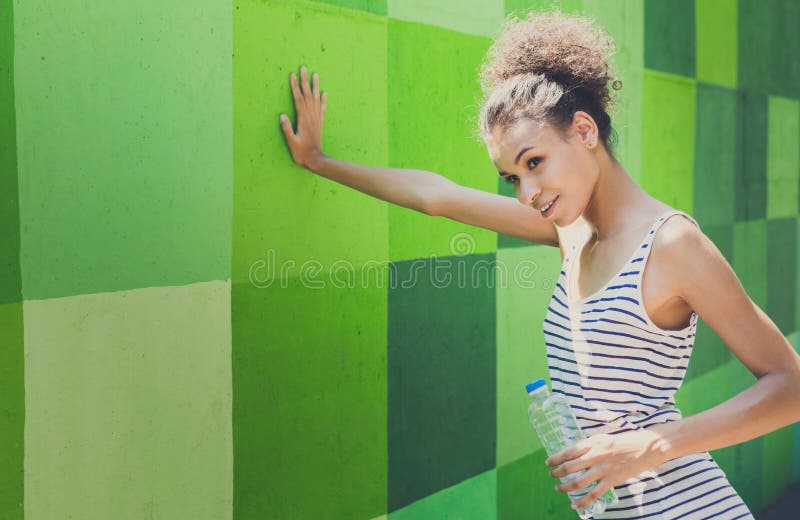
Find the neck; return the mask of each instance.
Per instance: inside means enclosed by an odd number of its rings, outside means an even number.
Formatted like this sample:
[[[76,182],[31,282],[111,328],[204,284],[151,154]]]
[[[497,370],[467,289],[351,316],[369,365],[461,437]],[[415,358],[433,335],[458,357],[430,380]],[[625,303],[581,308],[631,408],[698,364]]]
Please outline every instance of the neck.
[[[607,153],[601,152],[597,155],[600,162],[600,171],[596,185],[583,215],[592,233],[593,240],[597,242],[610,239],[638,224],[640,220],[634,217],[645,209],[647,205],[652,205],[654,199],[638,186],[628,174],[621,164],[612,158]]]

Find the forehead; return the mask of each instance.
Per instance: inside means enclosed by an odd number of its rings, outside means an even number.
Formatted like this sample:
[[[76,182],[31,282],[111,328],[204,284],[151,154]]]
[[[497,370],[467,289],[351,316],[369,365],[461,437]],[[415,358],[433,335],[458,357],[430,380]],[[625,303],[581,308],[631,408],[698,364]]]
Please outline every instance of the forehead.
[[[553,131],[548,126],[526,119],[521,119],[505,132],[503,132],[497,128],[493,130],[491,138],[487,145],[491,159],[496,163],[504,159],[513,158],[523,147],[536,146],[538,149],[544,147],[553,138]]]

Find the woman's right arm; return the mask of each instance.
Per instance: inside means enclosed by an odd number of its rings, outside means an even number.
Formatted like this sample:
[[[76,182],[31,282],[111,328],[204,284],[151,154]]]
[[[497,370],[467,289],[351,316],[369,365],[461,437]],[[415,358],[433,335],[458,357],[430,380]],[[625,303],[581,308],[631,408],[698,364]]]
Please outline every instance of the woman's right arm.
[[[309,88],[305,67],[300,67],[301,84],[299,88],[294,73],[289,77],[298,118],[298,129],[296,134],[288,118],[281,113],[280,123],[294,160],[299,165],[329,179],[385,201],[434,216],[441,216],[533,242],[559,247],[559,238],[553,223],[543,218],[537,209],[522,205],[517,199],[459,185],[436,173],[422,170],[369,166],[337,160],[325,155],[321,148],[321,136],[326,106],[327,92],[320,95],[318,75],[313,74],[313,89]]]

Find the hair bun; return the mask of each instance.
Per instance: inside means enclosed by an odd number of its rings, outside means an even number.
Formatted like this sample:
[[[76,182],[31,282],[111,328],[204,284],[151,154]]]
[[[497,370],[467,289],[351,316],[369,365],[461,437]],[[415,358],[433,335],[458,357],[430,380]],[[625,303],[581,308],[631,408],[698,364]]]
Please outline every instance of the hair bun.
[[[590,18],[575,14],[564,15],[557,8],[549,11],[529,11],[523,20],[513,14],[504,20],[502,32],[489,49],[480,71],[480,84],[483,92],[487,93],[508,79],[521,74],[540,75],[569,89],[582,86],[589,92],[603,110],[607,110],[612,101],[609,92],[608,84],[611,80],[615,89],[620,89],[620,83],[609,68],[609,59],[616,49],[613,39]]]

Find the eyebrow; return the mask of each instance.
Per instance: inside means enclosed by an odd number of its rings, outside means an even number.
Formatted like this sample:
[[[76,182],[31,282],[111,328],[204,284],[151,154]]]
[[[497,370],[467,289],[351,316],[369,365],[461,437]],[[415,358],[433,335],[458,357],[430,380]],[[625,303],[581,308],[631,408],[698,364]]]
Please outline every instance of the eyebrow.
[[[514,164],[517,164],[524,153],[531,149],[535,148],[535,146],[531,146],[529,147],[523,148],[518,154],[515,159]],[[501,176],[507,175],[507,173],[502,171],[498,171],[500,177]]]

